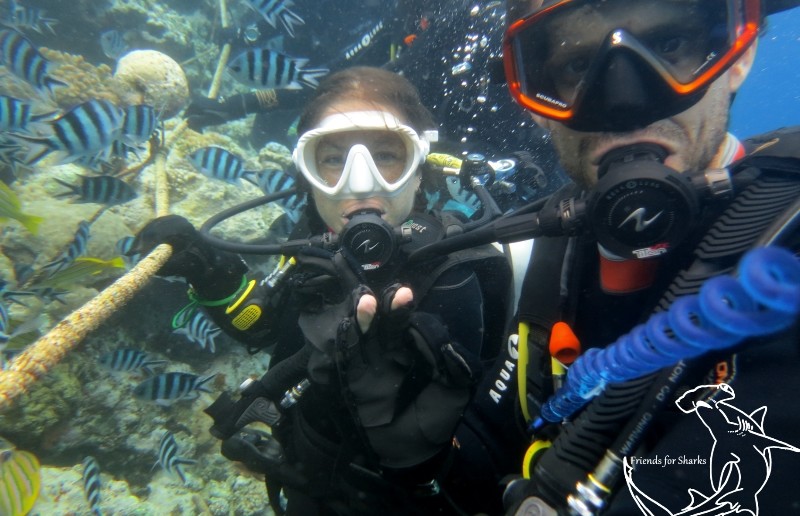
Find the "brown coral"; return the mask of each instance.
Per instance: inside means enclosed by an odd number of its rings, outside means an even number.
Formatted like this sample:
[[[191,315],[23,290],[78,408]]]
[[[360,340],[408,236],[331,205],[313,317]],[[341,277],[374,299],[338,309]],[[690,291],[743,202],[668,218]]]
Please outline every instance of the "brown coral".
[[[104,64],[95,66],[85,61],[83,57],[45,48],[40,48],[41,54],[53,64],[51,74],[54,78],[64,82],[67,86],[55,88],[54,94],[55,100],[59,107],[66,109],[91,99],[106,99],[118,105],[123,105],[118,91],[120,87],[113,81],[111,68]]]

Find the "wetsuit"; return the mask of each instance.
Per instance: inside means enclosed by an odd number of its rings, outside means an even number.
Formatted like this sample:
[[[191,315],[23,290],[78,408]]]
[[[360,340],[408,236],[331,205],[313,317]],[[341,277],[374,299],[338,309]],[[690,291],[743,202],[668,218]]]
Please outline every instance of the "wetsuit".
[[[627,292],[611,292],[601,287],[598,246],[592,235],[537,240],[528,274],[536,292],[549,292],[550,298],[527,291],[527,295],[541,300],[521,304],[521,316],[532,323],[531,366],[527,372],[531,412],[553,391],[547,354],[536,354],[536,333],[532,326],[541,325],[540,343],[546,344],[549,325],[556,321],[567,321],[585,348],[610,344],[658,310],[667,310],[674,298],[696,292],[708,277],[732,272],[742,254],[756,244],[780,217],[796,212],[800,181],[797,128],[769,134],[743,142],[747,156],[730,166],[741,182],[732,201],[704,209],[697,225],[676,249],[658,261],[657,272],[648,286]],[[763,450],[766,440],[752,439],[752,425],[730,416],[730,424],[718,434],[716,469],[710,474],[714,439],[695,413],[683,413],[674,402],[680,398],[683,408],[714,406],[729,396],[726,390],[703,389],[681,398],[682,393],[701,385],[729,384],[735,391],[735,399],[729,402],[759,422],[762,413],[755,410],[767,405],[763,426],[765,436],[800,448],[796,372],[800,357],[800,340],[796,323],[792,329],[764,339],[749,339],[732,350],[706,354],[689,362],[661,413],[642,427],[647,430],[638,446],[625,456],[640,462],[631,475],[639,492],[637,498],[657,514],[674,514],[713,498],[715,487],[730,488],[741,474],[741,491],[721,499],[744,510],[755,510],[756,492],[764,486],[757,498],[762,514],[797,514],[800,508],[795,471],[800,463],[800,453],[776,448],[764,457],[753,450]],[[611,424],[618,415],[609,400],[623,406],[624,386],[637,393],[644,406],[657,391],[634,391],[630,383],[610,388],[585,410],[578,423],[567,424],[557,437],[559,444],[544,454],[534,467],[527,494],[539,496],[555,506],[574,490],[575,481],[584,481],[597,465],[606,448],[621,442],[623,425],[633,420],[636,399],[628,418]],[[640,512],[621,478],[607,514],[629,515]],[[800,252],[800,232],[789,223],[778,244]],[[738,469],[729,467],[730,477],[720,477],[720,466],[734,457],[741,459]],[[667,367],[658,381],[666,381],[675,370]],[[669,513],[653,504],[653,500],[669,509]]]
[[[415,244],[414,237],[392,261],[370,274],[357,288],[367,285],[381,301],[396,282],[411,286],[415,296],[415,309],[382,314],[364,336],[353,330],[351,289],[357,281],[336,281],[331,271],[348,278],[352,273],[328,266],[331,261],[343,264],[339,257],[313,256],[298,258],[299,265],[285,277],[286,292],[258,302],[264,311],[272,311],[268,324],[255,324],[243,331],[236,329],[238,310],[210,309],[212,316],[229,334],[253,347],[265,347],[272,351],[271,367],[262,380],[263,395],[277,406],[293,387],[303,386],[291,405],[278,409],[277,422],[270,420],[280,451],[264,468],[271,503],[277,511],[281,488],[288,499],[288,514],[452,514],[462,510],[474,512],[470,507],[456,508],[444,482],[457,452],[451,438],[480,378],[483,364],[490,365],[498,354],[508,318],[510,272],[505,258],[492,247],[468,250],[406,266],[403,257]],[[413,227],[424,243],[442,229],[436,217],[412,212]],[[312,209],[292,235],[320,233],[324,227]],[[240,302],[242,307],[260,295],[258,288]]]

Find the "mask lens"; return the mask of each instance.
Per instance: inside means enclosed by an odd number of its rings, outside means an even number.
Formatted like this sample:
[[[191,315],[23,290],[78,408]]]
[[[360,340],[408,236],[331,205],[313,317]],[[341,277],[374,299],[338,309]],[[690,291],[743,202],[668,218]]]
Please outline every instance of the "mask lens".
[[[401,179],[409,166],[409,154],[406,142],[399,134],[391,131],[352,131],[343,133],[324,135],[316,146],[314,160],[319,177],[327,186],[333,186],[337,184],[344,173],[348,158],[356,145],[364,145],[377,170],[387,183],[394,183]],[[354,170],[355,173],[371,173],[367,170]],[[350,163],[358,164],[360,160],[351,159]]]
[[[598,75],[608,72],[613,55],[622,51],[632,56],[639,72],[654,75],[676,94],[689,94],[702,89],[723,72],[747,47],[756,36],[759,18],[758,0],[654,0],[642,1],[620,0],[566,0],[557,3],[513,24],[507,32],[504,47],[507,75],[512,94],[523,106],[550,118],[568,120],[582,97],[593,93],[582,90],[595,83]]]

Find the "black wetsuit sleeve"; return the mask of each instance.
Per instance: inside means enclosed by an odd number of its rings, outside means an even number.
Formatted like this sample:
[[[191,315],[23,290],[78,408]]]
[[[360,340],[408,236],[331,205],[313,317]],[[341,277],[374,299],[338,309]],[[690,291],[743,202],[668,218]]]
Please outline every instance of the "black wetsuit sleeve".
[[[284,90],[266,89],[234,95],[226,98],[223,103],[224,109],[229,116],[229,120],[238,119],[250,114],[267,112],[277,109],[296,109],[302,107],[307,101],[309,97],[308,93],[303,90]]]

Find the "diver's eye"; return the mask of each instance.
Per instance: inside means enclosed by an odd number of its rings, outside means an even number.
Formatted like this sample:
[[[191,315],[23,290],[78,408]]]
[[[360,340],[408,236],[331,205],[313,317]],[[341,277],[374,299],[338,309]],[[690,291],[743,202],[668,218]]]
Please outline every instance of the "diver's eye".
[[[374,161],[377,166],[389,166],[394,165],[401,162],[403,158],[400,154],[394,151],[386,150],[379,150],[374,152],[372,156]]]
[[[659,54],[667,56],[668,55],[673,55],[682,49],[685,45],[685,39],[678,37],[672,37],[668,39],[663,39],[656,42],[655,49]]]
[[[687,34],[673,34],[662,36],[649,41],[649,46],[662,59],[674,65],[694,63],[698,56],[698,48],[702,48],[702,43],[698,37],[693,37]]]
[[[589,67],[590,63],[589,59],[585,57],[579,57],[569,61],[564,64],[563,72],[568,75],[581,76],[586,73]]]
[[[343,155],[339,153],[324,153],[317,156],[317,162],[319,166],[329,168],[337,168],[341,169],[345,163],[345,159]]]

